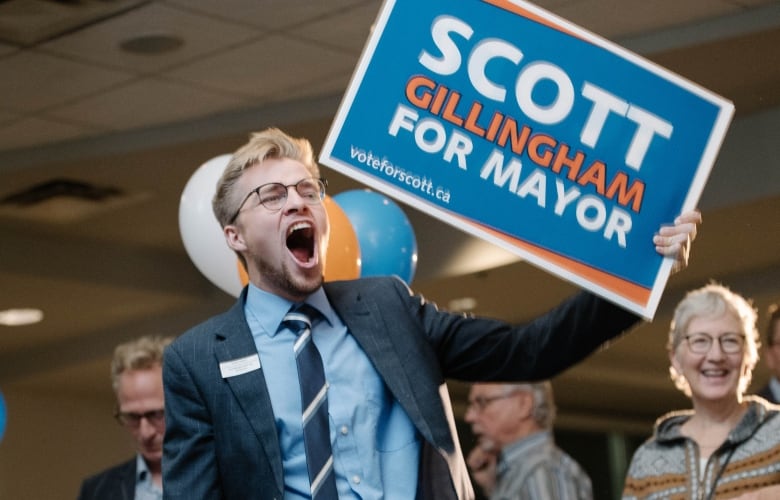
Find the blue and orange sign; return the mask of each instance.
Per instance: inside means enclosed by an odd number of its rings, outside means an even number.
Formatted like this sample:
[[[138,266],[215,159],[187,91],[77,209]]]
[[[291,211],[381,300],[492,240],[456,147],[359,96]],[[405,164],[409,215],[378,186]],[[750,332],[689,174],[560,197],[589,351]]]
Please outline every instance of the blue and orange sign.
[[[696,205],[733,114],[733,104],[689,81],[533,5],[519,1],[386,0],[325,143],[320,162],[485,240],[492,242],[561,277],[567,279],[648,318],[653,317],[672,264],[655,253],[651,238],[660,226]]]

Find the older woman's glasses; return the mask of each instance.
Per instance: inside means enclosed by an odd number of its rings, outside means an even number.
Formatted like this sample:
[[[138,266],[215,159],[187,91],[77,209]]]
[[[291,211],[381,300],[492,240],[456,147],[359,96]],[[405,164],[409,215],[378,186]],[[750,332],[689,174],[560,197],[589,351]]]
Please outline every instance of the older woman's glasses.
[[[249,199],[255,195],[256,202],[251,208],[261,205],[271,212],[275,212],[281,209],[286,202],[288,195],[289,188],[294,187],[299,196],[309,205],[316,205],[322,202],[325,196],[325,192],[327,184],[324,179],[303,179],[295,184],[287,185],[279,183],[268,183],[257,187],[248,193],[229,222],[233,223]]]
[[[744,347],[745,339],[745,335],[733,333],[728,333],[716,338],[722,351],[728,354],[733,354],[740,353]],[[709,352],[715,339],[711,335],[704,333],[697,333],[685,336],[685,338],[691,351],[696,354],[705,354]]]

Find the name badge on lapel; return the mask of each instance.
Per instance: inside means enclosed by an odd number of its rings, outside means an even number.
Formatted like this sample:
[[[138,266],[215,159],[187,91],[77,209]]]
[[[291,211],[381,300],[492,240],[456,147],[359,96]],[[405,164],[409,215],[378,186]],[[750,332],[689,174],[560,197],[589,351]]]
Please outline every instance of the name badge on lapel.
[[[222,378],[227,378],[236,376],[260,369],[261,366],[259,356],[258,354],[253,354],[245,357],[223,362],[219,365]]]

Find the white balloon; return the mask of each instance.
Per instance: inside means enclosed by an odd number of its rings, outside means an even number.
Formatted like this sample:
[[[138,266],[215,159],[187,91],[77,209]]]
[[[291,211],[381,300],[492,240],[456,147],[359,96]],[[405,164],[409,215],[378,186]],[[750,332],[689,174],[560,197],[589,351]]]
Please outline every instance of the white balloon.
[[[211,201],[216,191],[216,185],[231,157],[228,153],[211,159],[202,165],[194,172],[182,192],[179,209],[179,228],[186,252],[199,271],[214,284],[227,293],[237,297],[243,288],[239,272],[237,255],[227,246],[221,227],[212,211]]]

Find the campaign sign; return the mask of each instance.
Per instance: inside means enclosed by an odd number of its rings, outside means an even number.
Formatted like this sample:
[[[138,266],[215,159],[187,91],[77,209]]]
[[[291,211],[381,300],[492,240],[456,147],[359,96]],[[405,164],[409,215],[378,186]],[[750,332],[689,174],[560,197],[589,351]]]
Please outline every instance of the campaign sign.
[[[733,104],[693,83],[529,3],[503,0],[386,0],[320,154],[321,163],[483,239],[488,240],[561,277],[586,288],[648,319],[653,317],[673,262],[658,255],[651,240],[656,231],[684,211],[695,208],[733,113]]]

